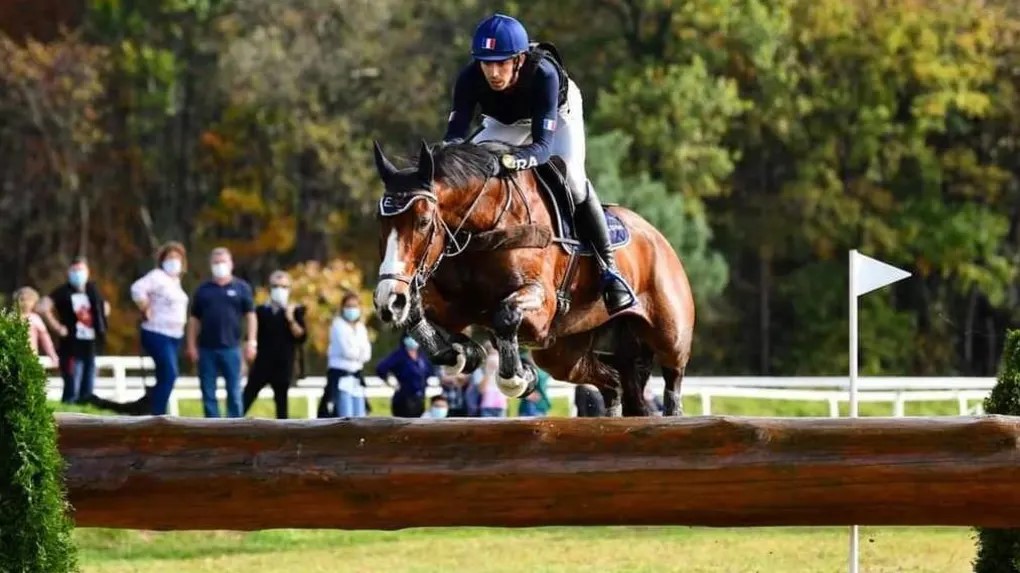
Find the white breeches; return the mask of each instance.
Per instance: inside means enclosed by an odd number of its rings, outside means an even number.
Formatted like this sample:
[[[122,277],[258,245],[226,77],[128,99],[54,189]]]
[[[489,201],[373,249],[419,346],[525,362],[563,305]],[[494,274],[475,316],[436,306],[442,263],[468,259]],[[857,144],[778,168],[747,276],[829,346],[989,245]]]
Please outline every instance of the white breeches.
[[[586,148],[582,94],[573,81],[569,79],[567,101],[559,108],[556,127],[551,148],[552,155],[560,156],[566,164],[575,204],[583,202],[587,196],[587,178],[585,166]],[[531,119],[521,120],[509,125],[500,122],[488,116],[482,115],[482,130],[470,140],[474,142],[495,141],[517,146],[527,145],[531,143]]]

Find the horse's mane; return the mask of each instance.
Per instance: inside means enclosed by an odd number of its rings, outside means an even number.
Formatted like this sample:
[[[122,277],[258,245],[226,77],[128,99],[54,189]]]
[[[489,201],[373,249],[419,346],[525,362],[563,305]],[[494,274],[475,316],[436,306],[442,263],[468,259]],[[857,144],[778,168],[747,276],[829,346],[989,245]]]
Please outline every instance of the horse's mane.
[[[433,154],[435,169],[435,178],[452,187],[461,188],[469,186],[474,179],[479,178],[485,179],[491,175],[493,161],[501,154],[511,151],[511,146],[500,142],[485,142],[477,144],[466,142],[459,143],[439,143],[433,149]]]

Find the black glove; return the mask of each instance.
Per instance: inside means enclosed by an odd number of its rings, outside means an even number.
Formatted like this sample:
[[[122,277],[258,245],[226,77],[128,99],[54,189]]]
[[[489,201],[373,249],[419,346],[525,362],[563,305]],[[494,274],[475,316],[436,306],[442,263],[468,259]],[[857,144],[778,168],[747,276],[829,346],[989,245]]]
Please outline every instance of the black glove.
[[[507,176],[517,171],[516,165],[517,161],[516,157],[512,154],[503,154],[495,157],[494,176]]]
[[[500,161],[499,156],[495,155],[492,155],[491,162],[489,166],[488,175],[490,177],[500,177],[505,175],[505,169]]]

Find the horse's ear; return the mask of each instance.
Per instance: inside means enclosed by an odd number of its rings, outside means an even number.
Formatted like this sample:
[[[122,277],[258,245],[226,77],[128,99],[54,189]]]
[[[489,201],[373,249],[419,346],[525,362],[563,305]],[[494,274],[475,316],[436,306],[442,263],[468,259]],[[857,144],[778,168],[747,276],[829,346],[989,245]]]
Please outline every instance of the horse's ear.
[[[374,155],[376,166],[380,176],[384,182],[388,181],[392,175],[398,171],[395,167],[385,156],[378,141],[373,141],[374,147]]]
[[[418,175],[421,182],[429,186],[432,184],[434,173],[434,159],[431,150],[423,139],[422,141],[419,155],[418,166]]]

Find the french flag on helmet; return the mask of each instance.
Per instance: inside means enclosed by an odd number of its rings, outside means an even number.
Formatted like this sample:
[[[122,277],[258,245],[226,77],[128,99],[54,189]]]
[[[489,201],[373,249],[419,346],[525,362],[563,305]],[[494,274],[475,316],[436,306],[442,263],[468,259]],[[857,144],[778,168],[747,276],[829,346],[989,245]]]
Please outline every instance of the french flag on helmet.
[[[483,20],[476,28],[472,42],[472,54],[476,60],[491,61],[500,61],[508,59],[529,49],[529,40],[528,33],[520,22],[512,17],[497,13]]]

